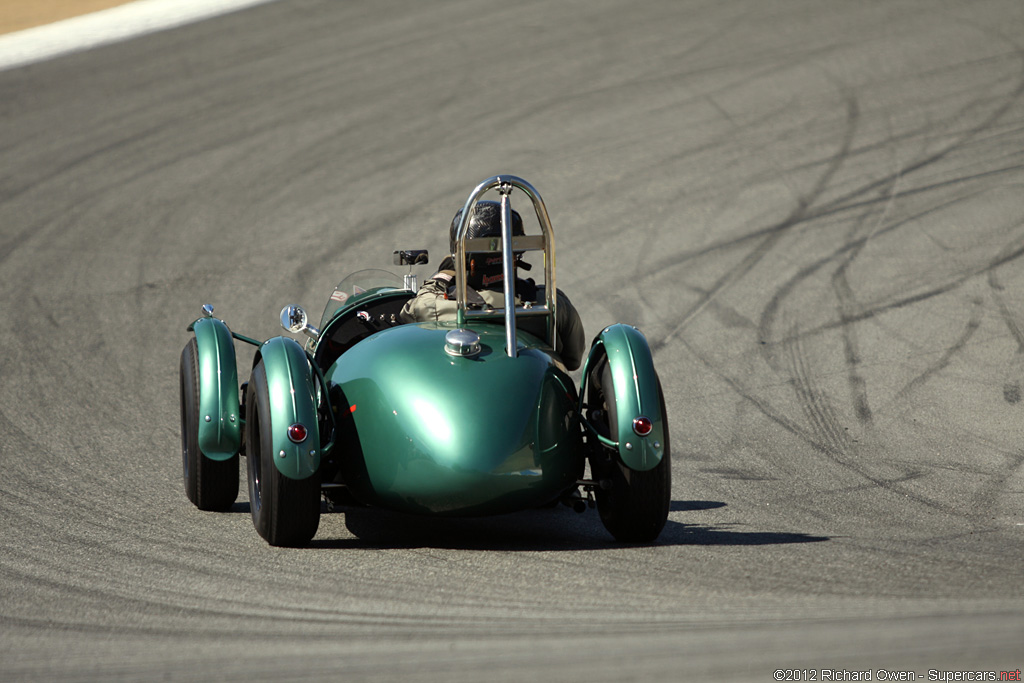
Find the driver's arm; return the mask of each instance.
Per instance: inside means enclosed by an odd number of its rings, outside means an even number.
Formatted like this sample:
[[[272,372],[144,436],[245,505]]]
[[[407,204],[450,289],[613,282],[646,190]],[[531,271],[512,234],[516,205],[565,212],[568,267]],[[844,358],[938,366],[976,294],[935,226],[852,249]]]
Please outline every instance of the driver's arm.
[[[402,323],[435,321],[455,319],[457,305],[454,300],[447,300],[446,293],[450,283],[454,280],[455,271],[441,270],[423,283],[414,297],[408,301],[400,312],[399,317]]]
[[[560,289],[556,292],[557,300],[557,329],[556,350],[568,370],[576,370],[581,366],[586,348],[586,341],[584,329],[579,315],[567,296]]]

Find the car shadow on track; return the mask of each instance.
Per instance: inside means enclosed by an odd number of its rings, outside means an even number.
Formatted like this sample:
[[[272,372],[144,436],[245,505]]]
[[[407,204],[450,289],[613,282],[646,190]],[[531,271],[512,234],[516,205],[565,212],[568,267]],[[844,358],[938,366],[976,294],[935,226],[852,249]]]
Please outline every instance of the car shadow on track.
[[[797,533],[752,531],[745,525],[729,524],[692,524],[669,519],[657,540],[649,544],[629,544],[616,542],[604,528],[595,509],[579,514],[560,505],[556,508],[532,510],[495,517],[469,518],[418,517],[384,510],[356,507],[339,507],[323,515],[320,533],[309,545],[315,549],[393,549],[432,548],[511,551],[601,550],[643,546],[651,547],[687,545],[722,546],[747,546],[802,543],[828,541],[828,537]],[[725,507],[725,503],[714,501],[673,501],[670,512],[702,511]],[[348,536],[331,538],[337,512],[342,518]]]

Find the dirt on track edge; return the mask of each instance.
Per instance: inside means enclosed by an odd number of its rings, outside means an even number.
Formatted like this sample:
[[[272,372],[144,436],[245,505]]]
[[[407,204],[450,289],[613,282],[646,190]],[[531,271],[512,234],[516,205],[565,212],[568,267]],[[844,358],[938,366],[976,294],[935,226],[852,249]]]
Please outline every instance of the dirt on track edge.
[[[14,2],[0,2],[0,34],[5,34],[40,26],[76,16],[102,10],[121,5],[128,4],[129,0],[36,0],[30,3]]]

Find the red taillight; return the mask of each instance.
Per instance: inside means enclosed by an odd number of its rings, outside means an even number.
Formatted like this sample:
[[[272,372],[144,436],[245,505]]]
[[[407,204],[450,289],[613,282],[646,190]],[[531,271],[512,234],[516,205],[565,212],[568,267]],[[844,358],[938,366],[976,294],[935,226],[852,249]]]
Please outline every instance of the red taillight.
[[[649,418],[642,416],[636,417],[633,422],[633,431],[639,436],[644,437],[650,434],[653,428],[653,423]]]
[[[307,430],[302,424],[293,424],[288,428],[287,433],[289,439],[296,443],[302,443],[308,436]]]

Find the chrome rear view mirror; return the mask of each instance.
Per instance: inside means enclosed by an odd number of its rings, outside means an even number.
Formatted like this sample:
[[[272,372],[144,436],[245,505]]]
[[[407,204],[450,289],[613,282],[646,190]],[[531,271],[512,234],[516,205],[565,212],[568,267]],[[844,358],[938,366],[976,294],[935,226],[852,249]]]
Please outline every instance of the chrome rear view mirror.
[[[319,330],[309,324],[308,320],[308,316],[303,308],[297,305],[288,305],[282,309],[280,318],[282,327],[292,333],[304,333],[314,340],[318,338],[320,334]]]

